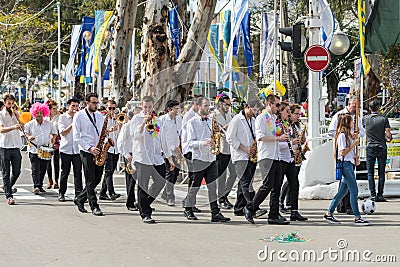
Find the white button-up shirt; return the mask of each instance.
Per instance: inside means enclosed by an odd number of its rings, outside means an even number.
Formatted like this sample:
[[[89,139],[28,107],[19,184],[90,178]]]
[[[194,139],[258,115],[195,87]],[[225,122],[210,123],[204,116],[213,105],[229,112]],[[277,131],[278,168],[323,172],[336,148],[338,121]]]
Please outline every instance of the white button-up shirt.
[[[205,145],[205,141],[211,138],[212,130],[212,122],[211,118],[207,118],[207,120],[203,120],[200,116],[196,116],[188,122],[187,131],[187,137],[190,148],[192,152],[192,159],[200,160],[206,162],[212,162],[216,160],[216,156],[209,151],[211,151],[211,147]]]
[[[129,120],[128,122],[122,125],[120,132],[117,139],[117,147],[120,153],[121,153],[126,159],[131,152],[132,154],[133,148],[133,133],[131,130],[132,120]]]
[[[216,120],[219,124],[220,128],[230,123],[234,115],[233,114],[229,112],[226,115],[225,113],[225,118],[222,114],[217,108],[215,111]],[[229,155],[231,154],[230,147],[226,139],[226,137],[222,137],[221,140],[221,145],[220,143],[221,148],[220,151],[222,154]]]
[[[0,147],[3,148],[20,148],[22,145],[21,135],[19,130],[12,130],[12,131],[5,133],[0,134]],[[15,125],[19,123],[15,115],[13,113],[12,118],[8,112],[7,112],[6,108],[2,108],[4,109],[0,111],[0,125],[3,127],[10,127]]]
[[[103,115],[97,111],[91,114],[88,110],[88,112],[96,126],[96,128],[89,118],[86,112],[86,108],[74,115],[73,122],[73,138],[76,143],[78,143],[79,149],[80,150],[90,153],[89,150],[90,147],[97,147],[104,122]],[[92,117],[95,116],[95,119]]]
[[[162,121],[163,129],[163,136],[166,138],[162,138],[163,142],[165,142],[163,146],[164,146],[165,150],[164,153],[164,157],[167,158],[171,157],[172,155],[176,156],[175,150],[174,149],[179,146],[180,142],[180,133],[182,126],[182,120],[181,116],[177,116],[175,119],[171,119],[168,113],[160,117],[160,119]]]
[[[187,136],[187,125],[188,123],[193,117],[198,116],[200,116],[195,112],[194,112],[192,108],[189,111],[184,114],[182,121],[181,140],[183,154],[185,154],[189,152],[191,152],[188,141]]]
[[[140,131],[141,126],[144,120],[145,114],[142,112],[139,113],[132,118],[131,132],[133,133],[133,157],[134,161],[142,164],[149,165],[161,165],[164,163],[164,159],[162,155],[162,148],[161,135],[163,134],[163,130],[160,119],[156,117],[157,123],[160,127],[160,131],[158,135],[154,137],[146,130],[146,126],[144,126],[142,131]]]
[[[339,111],[333,116],[330,124],[329,125],[328,131],[328,135],[333,138],[335,137],[337,126],[338,120],[338,116],[341,114],[350,114],[347,108],[347,107]],[[365,136],[365,130],[363,126],[361,117],[359,117],[358,120],[359,133],[359,137],[361,137]],[[351,115],[354,122],[355,122],[355,114],[353,115]]]
[[[117,137],[120,133],[120,132],[119,128],[118,130],[110,132],[108,136],[110,138],[114,141],[114,146],[111,146],[108,151],[110,153],[115,154],[119,154],[119,152],[117,144]],[[109,118],[108,120],[107,129],[109,129],[114,126],[119,127],[118,122],[117,124],[116,120]]]
[[[70,126],[73,122],[73,117],[66,112],[59,117],[58,123],[58,127],[60,134],[61,138],[60,143],[60,152],[70,155],[79,154],[79,150],[78,143],[73,140],[73,132],[72,128],[66,135],[61,135],[62,130],[63,131]]]
[[[53,134],[57,134],[57,131],[53,128],[53,124],[49,121],[47,120],[43,120],[42,124],[39,124],[36,119],[35,119],[25,124],[24,131],[30,136],[35,136],[35,139],[31,141],[36,144],[38,147],[43,146],[49,146],[49,143],[51,139],[51,135]],[[27,151],[34,154],[37,154],[38,152],[37,148],[33,145],[28,146],[28,147]]]
[[[242,160],[246,161],[249,159],[249,155],[246,152],[239,148],[241,144],[242,145],[247,147],[251,147],[253,143],[254,139],[253,139],[253,135],[255,138],[255,118],[253,117],[247,120],[245,116],[242,112],[238,113],[231,121],[228,127],[227,132],[227,141],[230,145],[231,158],[232,162],[240,161]]]
[[[256,136],[257,140],[258,140],[265,136],[275,136],[272,131],[276,128],[275,121],[276,123],[276,115],[272,115],[267,112],[269,119],[267,123],[267,118],[265,114],[261,113],[261,114],[257,116],[255,123],[256,131]],[[257,142],[258,154],[258,161],[263,159],[267,159],[278,160],[279,158],[279,149],[278,142],[274,141],[270,142],[259,141]]]
[[[59,114],[55,115],[51,120],[50,117],[46,117],[43,119],[49,121],[53,124],[53,128],[57,131],[59,130],[58,125],[59,119],[59,115],[57,115]]]

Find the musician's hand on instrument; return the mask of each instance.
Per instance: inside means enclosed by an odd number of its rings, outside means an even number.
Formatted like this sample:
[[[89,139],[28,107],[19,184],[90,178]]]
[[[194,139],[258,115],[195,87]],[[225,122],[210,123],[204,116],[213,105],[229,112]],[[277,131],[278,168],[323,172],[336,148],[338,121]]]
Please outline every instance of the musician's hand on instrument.
[[[30,136],[29,135],[28,140],[31,141],[35,140],[35,136]]]
[[[131,162],[133,157],[131,157],[133,156],[129,154],[126,158],[126,159],[130,164]]]
[[[257,153],[257,149],[256,149],[252,147],[250,147],[249,152],[250,157],[251,156],[255,156]]]
[[[292,140],[292,145],[295,145],[300,143],[300,142],[299,138],[295,138],[293,139]]]
[[[215,145],[214,141],[210,138],[211,139],[207,139],[205,142],[205,145],[211,147],[213,147]]]
[[[90,147],[89,152],[93,154],[94,155],[99,155],[100,154],[100,150],[96,147]]]
[[[279,136],[278,141],[283,141],[281,142],[285,141],[288,141],[290,137],[288,134],[281,134],[283,135]]]
[[[294,150],[294,152],[295,156],[299,156],[300,155],[300,151],[298,150]]]
[[[17,125],[14,125],[13,129],[14,127],[14,130],[18,130],[20,128],[20,124],[15,124]]]

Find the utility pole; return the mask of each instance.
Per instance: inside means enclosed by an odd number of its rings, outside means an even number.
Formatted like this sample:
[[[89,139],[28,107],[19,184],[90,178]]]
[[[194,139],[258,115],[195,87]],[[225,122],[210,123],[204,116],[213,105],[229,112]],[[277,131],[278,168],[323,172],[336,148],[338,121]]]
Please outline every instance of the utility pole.
[[[59,71],[58,80],[58,90],[56,94],[57,103],[60,104],[61,104],[61,96],[60,98],[61,90],[61,84],[62,80],[61,73],[61,16],[60,11],[61,3],[59,2],[57,2],[57,6],[58,22],[58,73]]]

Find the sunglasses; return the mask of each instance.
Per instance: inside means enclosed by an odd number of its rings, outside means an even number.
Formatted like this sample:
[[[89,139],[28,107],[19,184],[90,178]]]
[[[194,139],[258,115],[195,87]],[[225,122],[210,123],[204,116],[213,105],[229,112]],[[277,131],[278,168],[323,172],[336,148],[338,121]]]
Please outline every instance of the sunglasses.
[[[117,108],[115,107],[108,107],[108,110],[115,110]]]

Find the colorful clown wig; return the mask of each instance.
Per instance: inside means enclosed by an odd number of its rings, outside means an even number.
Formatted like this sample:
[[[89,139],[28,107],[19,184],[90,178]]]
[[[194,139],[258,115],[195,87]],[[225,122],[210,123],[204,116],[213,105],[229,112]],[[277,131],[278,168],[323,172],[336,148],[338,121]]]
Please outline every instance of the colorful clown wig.
[[[39,112],[43,112],[43,116],[46,117],[48,117],[50,115],[50,111],[47,105],[43,103],[43,104],[38,102],[34,104],[33,104],[30,110],[31,115],[35,118],[36,118],[36,113]]]

